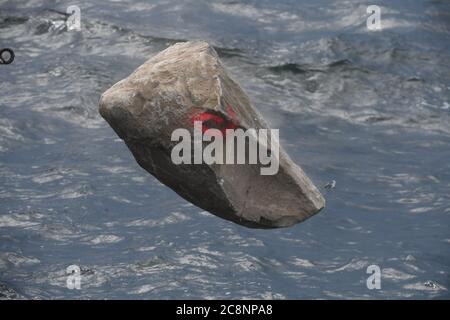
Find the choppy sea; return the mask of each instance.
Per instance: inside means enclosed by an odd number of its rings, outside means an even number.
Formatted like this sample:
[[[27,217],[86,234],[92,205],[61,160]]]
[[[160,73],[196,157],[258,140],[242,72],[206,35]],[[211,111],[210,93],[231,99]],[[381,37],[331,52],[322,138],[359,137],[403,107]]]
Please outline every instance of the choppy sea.
[[[367,6],[375,3],[357,0],[172,1],[92,1],[0,0],[0,48],[13,48],[16,57],[11,65],[0,65],[0,298],[53,299],[154,299],[211,298],[311,299],[360,298],[367,299],[450,298],[450,2],[442,0],[411,0],[375,1],[381,10],[381,31],[367,29]],[[216,217],[188,203],[138,166],[128,149],[97,112],[100,94],[161,50],[179,41],[203,39],[213,44],[231,74],[247,92],[253,104],[274,128],[279,128],[282,146],[320,188],[335,179],[335,189],[323,191],[327,201],[327,208],[305,222],[286,229],[266,230],[248,229]],[[81,31],[68,30],[66,8],[74,3],[80,7]],[[77,264],[81,269],[80,290],[67,288],[66,267]],[[381,271],[381,289],[370,290],[366,284],[369,265],[378,265]]]

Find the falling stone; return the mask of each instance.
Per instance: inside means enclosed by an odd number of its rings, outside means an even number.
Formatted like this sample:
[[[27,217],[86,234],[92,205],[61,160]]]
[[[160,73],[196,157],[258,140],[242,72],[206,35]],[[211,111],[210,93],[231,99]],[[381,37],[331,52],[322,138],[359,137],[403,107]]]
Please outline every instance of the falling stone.
[[[237,83],[230,77],[220,61],[214,49],[205,42],[185,42],[176,44],[159,53],[139,67],[128,77],[118,82],[101,95],[99,112],[129,148],[140,166],[152,174],[160,181],[185,199],[199,207],[215,215],[247,227],[258,228],[269,228],[286,227],[302,221],[320,211],[325,205],[324,198],[299,166],[295,164],[280,146],[279,153],[279,171],[273,175],[264,175],[260,173],[261,163],[251,164],[175,164],[171,158],[172,148],[179,142],[171,140],[172,131],[179,128],[185,128],[192,134],[194,130],[193,119],[202,114],[212,115],[234,128],[249,129],[269,129],[268,125],[250,103],[249,99]],[[219,123],[213,121],[212,126]]]

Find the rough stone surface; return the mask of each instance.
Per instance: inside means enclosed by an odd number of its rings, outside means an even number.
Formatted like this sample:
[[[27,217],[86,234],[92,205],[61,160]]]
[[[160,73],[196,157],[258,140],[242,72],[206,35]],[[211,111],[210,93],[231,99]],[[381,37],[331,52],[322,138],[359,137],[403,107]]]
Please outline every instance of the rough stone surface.
[[[185,164],[175,165],[171,160],[171,150],[177,142],[171,141],[171,133],[178,128],[185,128],[193,132],[193,118],[197,114],[207,111],[215,114],[243,129],[253,128],[258,129],[268,127],[263,119],[251,105],[248,97],[235,81],[231,79],[222,65],[214,49],[205,42],[185,42],[176,44],[161,52],[143,64],[128,77],[115,84],[101,96],[99,111],[132,152],[138,164],[191,203],[220,217],[248,227],[261,228],[286,227],[302,221],[320,211],[326,204],[321,194],[305,174],[289,157],[280,146],[279,171],[274,175],[260,175],[260,165],[238,164]],[[233,114],[228,109],[231,105]]]

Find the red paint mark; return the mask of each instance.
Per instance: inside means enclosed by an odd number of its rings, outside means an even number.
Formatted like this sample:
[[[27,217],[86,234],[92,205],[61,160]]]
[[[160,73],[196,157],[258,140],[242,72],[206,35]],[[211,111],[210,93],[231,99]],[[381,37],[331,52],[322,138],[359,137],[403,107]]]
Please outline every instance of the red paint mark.
[[[207,111],[194,115],[191,119],[193,124],[196,121],[202,121],[202,133],[204,134],[209,129],[215,129],[220,130],[222,137],[226,134],[226,129],[237,129],[238,127],[237,123],[238,123],[236,114],[230,105],[228,105],[226,110],[228,115],[232,119],[231,121],[220,116]],[[210,134],[209,132],[205,134]]]

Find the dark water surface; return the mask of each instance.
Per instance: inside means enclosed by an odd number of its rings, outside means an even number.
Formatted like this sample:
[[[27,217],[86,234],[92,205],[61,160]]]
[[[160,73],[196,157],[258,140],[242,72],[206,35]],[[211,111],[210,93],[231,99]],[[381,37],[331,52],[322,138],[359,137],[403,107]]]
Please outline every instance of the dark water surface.
[[[17,55],[12,65],[0,65],[0,297],[37,298],[353,298],[450,298],[450,3],[446,1],[376,1],[382,11],[382,31],[368,31],[366,24],[368,2],[360,1],[143,1],[76,1],[81,10],[81,32],[65,28],[67,1],[0,1],[0,48],[11,47]],[[303,223],[283,230],[252,230],[224,221],[189,204],[139,167],[126,147],[96,111],[100,94],[157,52],[178,41],[205,39],[214,45],[234,78],[244,87],[255,106],[274,128],[279,128],[283,146],[319,187],[334,179],[337,187],[326,194],[327,209]],[[73,263],[82,267],[81,290],[68,290],[65,269]],[[368,290],[366,268],[374,263],[382,269],[381,290]]]

